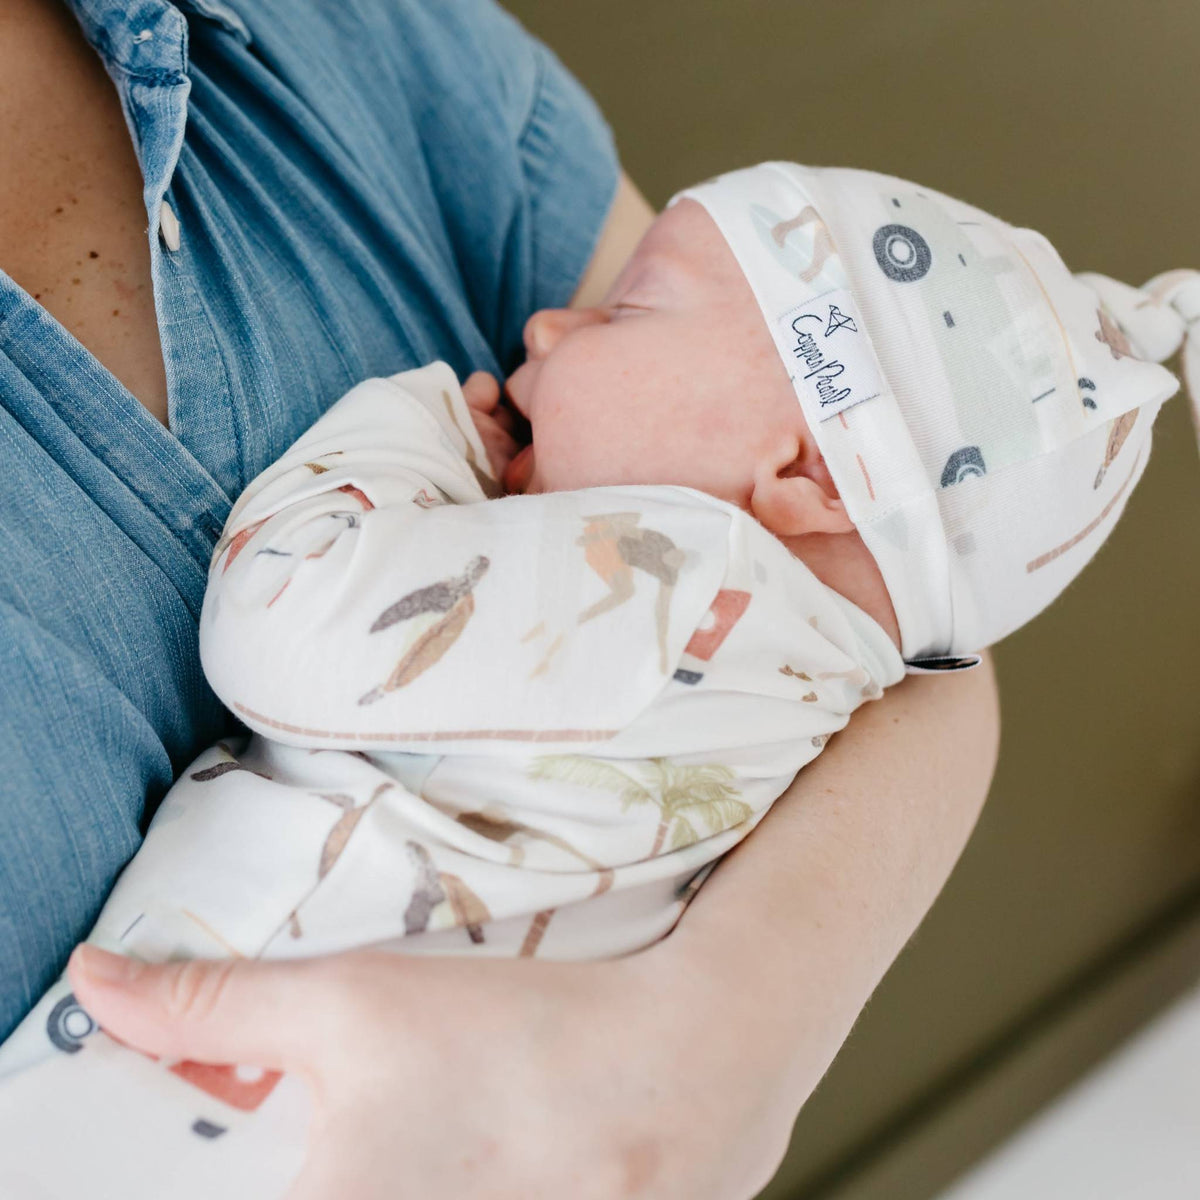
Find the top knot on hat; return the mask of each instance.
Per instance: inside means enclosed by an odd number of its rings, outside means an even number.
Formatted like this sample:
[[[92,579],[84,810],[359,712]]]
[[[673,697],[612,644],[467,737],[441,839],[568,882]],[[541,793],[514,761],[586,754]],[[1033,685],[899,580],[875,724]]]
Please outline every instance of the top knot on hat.
[[[1129,343],[1128,352],[1150,361],[1164,362],[1183,346],[1182,366],[1197,431],[1200,438],[1200,271],[1181,269],[1162,273],[1137,289],[1101,274],[1083,273],[1077,277],[1095,290]]]

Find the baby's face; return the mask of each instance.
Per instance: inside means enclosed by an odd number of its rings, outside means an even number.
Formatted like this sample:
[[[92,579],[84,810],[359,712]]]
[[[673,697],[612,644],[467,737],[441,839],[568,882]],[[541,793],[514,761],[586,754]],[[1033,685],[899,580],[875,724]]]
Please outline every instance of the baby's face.
[[[784,469],[801,447],[811,442],[800,407],[750,287],[710,215],[695,201],[683,200],[657,218],[598,308],[543,310],[530,317],[524,333],[528,359],[508,380],[506,393],[531,424],[533,446],[518,454],[504,475],[508,491],[543,492],[619,484],[673,484],[693,487],[747,509],[757,471]]]

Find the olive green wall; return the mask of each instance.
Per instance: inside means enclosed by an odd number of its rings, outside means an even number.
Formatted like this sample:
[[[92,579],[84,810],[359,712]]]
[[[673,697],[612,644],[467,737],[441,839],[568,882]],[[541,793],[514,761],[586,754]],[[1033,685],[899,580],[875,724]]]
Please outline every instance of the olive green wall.
[[[626,169],[657,206],[683,184],[768,157],[867,167],[917,180],[1047,234],[1069,264],[1138,283],[1164,268],[1200,265],[1200,102],[1200,4],[1176,0],[1009,0],[1005,4],[944,0],[843,0],[834,4],[770,0],[510,0],[509,8],[550,45],[593,91],[613,126]],[[1175,400],[1161,418],[1152,463],[1121,527],[1085,574],[1048,613],[997,650],[1003,708],[1003,758],[983,820],[944,896],[871,1005],[842,1056],[798,1124],[793,1151],[768,1195],[780,1199],[831,1195],[823,1180],[840,1165],[847,1173],[928,1107],[953,1103],[955,1079],[1019,1041],[1029,1015],[1084,991],[1116,951],[1152,939],[1167,910],[1200,903],[1200,717],[1193,681],[1200,675],[1200,464],[1181,400]],[[888,1193],[892,1200],[927,1194],[915,1185]]]

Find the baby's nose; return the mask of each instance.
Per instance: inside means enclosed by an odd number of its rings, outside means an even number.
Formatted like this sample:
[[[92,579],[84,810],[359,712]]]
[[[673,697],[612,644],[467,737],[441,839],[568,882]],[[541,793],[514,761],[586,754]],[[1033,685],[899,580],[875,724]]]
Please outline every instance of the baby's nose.
[[[527,321],[524,327],[523,338],[528,358],[538,359],[547,356],[563,336],[578,328],[607,321],[609,313],[604,308],[581,308],[577,309],[545,309],[534,313]]]

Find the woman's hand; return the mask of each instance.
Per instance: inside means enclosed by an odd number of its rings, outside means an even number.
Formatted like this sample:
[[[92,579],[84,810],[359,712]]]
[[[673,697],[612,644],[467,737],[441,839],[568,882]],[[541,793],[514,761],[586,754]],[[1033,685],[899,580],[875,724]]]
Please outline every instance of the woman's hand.
[[[520,447],[513,436],[515,421],[512,413],[501,403],[501,391],[498,381],[487,372],[477,371],[470,375],[463,384],[463,394],[474,420],[476,428],[487,450],[494,478],[499,481],[503,479],[505,470]]]
[[[74,955],[69,972],[77,997],[106,1030],[147,1052],[206,1061],[235,1061],[297,1073],[308,1082],[314,1104],[308,1160],[289,1200],[415,1196],[436,1200],[567,1197],[577,1200],[748,1200],[767,1182],[784,1154],[796,1104],[786,1093],[786,1049],[744,1036],[754,1017],[752,1000],[731,1007],[729,991],[673,957],[670,939],[624,959],[582,963],[410,956],[362,951],[322,959],[261,963],[234,961],[143,966],[87,947]],[[114,981],[102,977],[104,967],[130,972]]]

